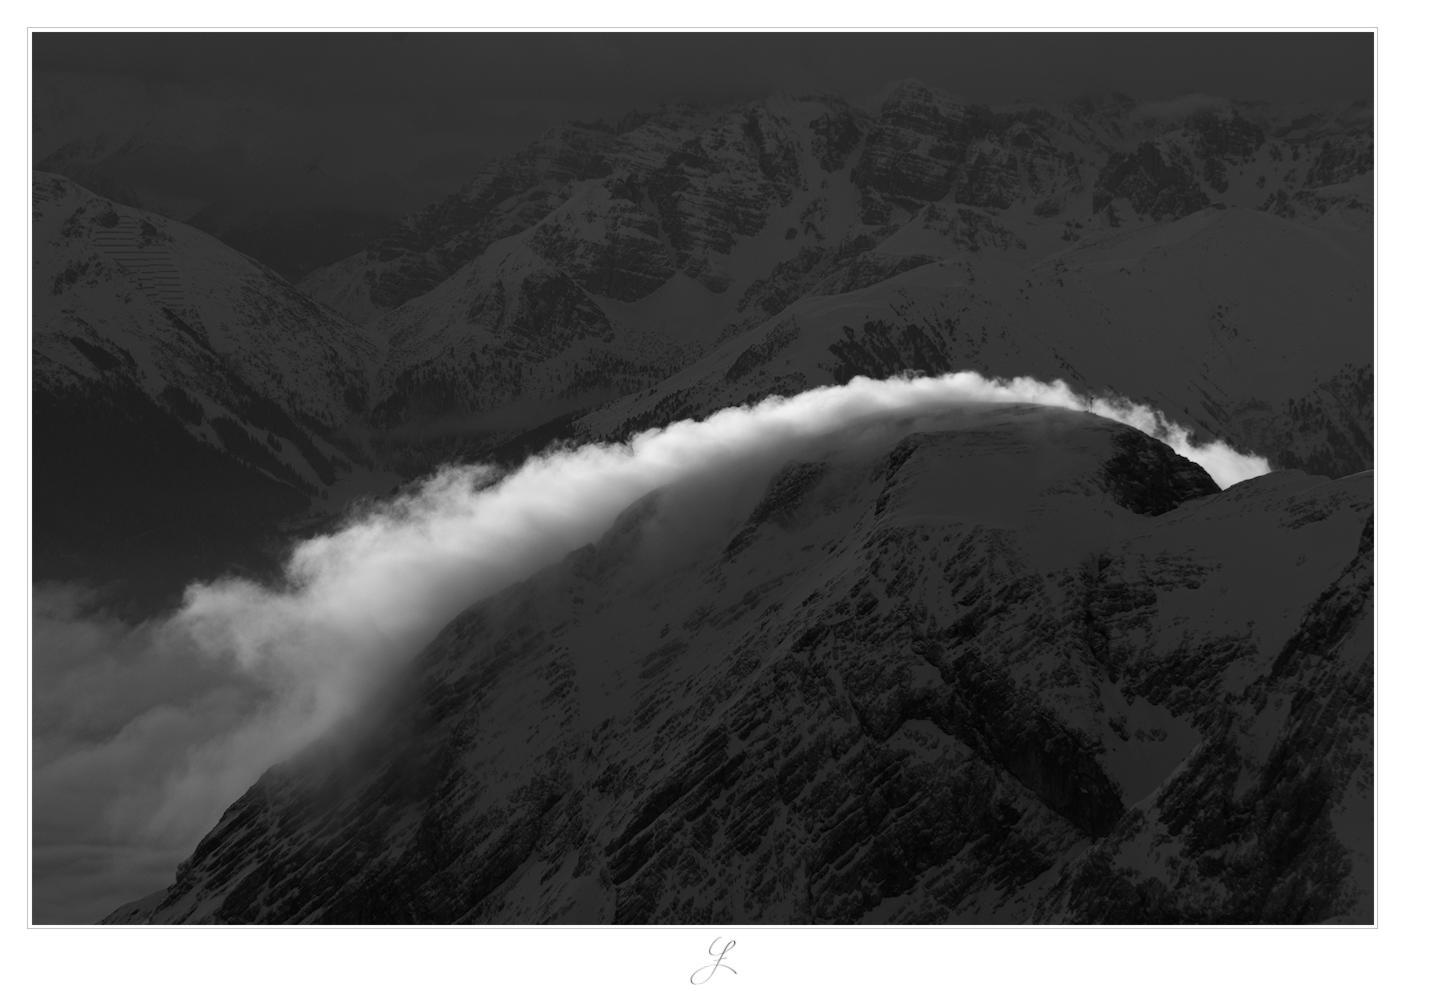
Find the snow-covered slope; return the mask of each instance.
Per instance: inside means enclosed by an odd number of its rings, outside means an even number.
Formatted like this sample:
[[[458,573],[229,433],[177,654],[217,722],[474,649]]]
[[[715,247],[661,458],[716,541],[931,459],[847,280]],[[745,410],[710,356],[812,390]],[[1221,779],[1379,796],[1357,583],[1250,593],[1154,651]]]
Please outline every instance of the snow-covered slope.
[[[346,429],[368,406],[368,379],[377,351],[363,331],[303,295],[263,266],[184,224],[109,202],[56,175],[34,176],[33,365],[37,526],[45,535],[40,575],[74,577],[55,555],[114,541],[117,555],[130,538],[144,532],[151,549],[178,535],[222,521],[258,513],[273,524],[275,515],[295,511],[365,459],[345,438]]]
[[[192,386],[199,401],[226,388],[213,380],[227,373],[261,396],[301,416],[332,427],[343,425],[364,400],[365,371],[375,362],[375,347],[361,331],[315,304],[264,267],[189,226],[109,202],[60,177],[36,173],[34,186],[37,382],[47,388],[67,380],[98,380],[108,363],[76,344],[77,337],[93,348],[124,349],[130,360],[115,354],[148,393],[167,385]],[[177,335],[176,320],[190,328]]]
[[[672,107],[617,123],[558,127],[524,152],[486,166],[465,188],[415,215],[361,253],[309,275],[301,288],[373,328],[389,347],[376,401],[384,427],[466,440],[472,454],[543,423],[540,444],[565,420],[635,391],[588,426],[659,425],[683,409],[705,414],[738,397],[799,388],[854,372],[978,369],[992,374],[1062,376],[1083,387],[1128,393],[1296,468],[1342,474],[1371,465],[1372,238],[1372,126],[1366,105],[1293,110],[1232,101],[1207,101],[1165,119],[1127,100],[997,108],[970,105],[908,80],[868,111],[835,97],[782,95],[720,110]],[[699,378],[732,374],[723,388]]]
[[[423,452],[411,457],[419,471],[429,468],[435,460],[424,441],[435,436],[460,435],[473,453],[573,411],[585,411],[649,385],[680,365],[687,351],[673,339],[632,323],[614,322],[594,299],[529,246],[503,239],[436,289],[380,317],[368,330],[388,345],[376,378],[377,403],[370,419],[403,447]]]
[[[1031,264],[1017,265],[1005,254],[940,255],[863,290],[801,296],[755,329],[737,336],[669,379],[586,417],[582,426],[595,436],[610,436],[764,396],[794,392],[861,374],[879,378],[909,369],[932,372],[970,367],[992,375],[1062,378],[1083,391],[1119,393],[1158,407],[1182,422],[1288,465],[1336,475],[1368,465],[1372,459],[1369,237],[1341,230],[1321,230],[1257,211],[1211,209],[1174,221],[1091,236]],[[899,242],[915,245],[938,229],[929,210],[870,253],[881,258]],[[1340,394],[1326,404],[1327,389]]]
[[[921,425],[830,439],[771,476],[710,478],[642,498],[600,542],[457,617],[356,722],[267,774],[226,812],[164,893],[117,911],[112,922],[1107,922],[1368,920],[1371,792],[1370,474],[1330,480],[1284,471],[1217,492],[1204,472],[1138,432],[1089,415],[1029,406],[974,406]]]

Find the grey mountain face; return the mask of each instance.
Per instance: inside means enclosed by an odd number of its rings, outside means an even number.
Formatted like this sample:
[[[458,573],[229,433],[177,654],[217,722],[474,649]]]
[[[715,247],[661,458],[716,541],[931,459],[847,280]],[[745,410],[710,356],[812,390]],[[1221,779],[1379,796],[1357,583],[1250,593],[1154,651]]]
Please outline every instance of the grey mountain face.
[[[116,912],[108,922],[778,922],[1321,922],[1371,919],[1371,474],[1332,480],[1285,471],[1217,492],[1204,472],[1138,432],[1081,413],[1004,406],[974,409],[870,445],[823,446],[773,475],[655,493],[624,514],[606,538],[456,618],[354,723],[268,773],[228,810],[163,893]]]
[[[1355,105],[1312,113],[1220,100],[1183,115],[1158,120],[1122,98],[1052,107],[973,107],[909,81],[871,113],[832,97],[780,97],[719,111],[672,107],[617,123],[558,127],[526,151],[487,167],[464,188],[411,217],[362,252],[307,276],[301,288],[371,329],[387,348],[373,396],[378,423],[414,431],[429,423],[428,443],[480,452],[544,423],[531,448],[560,432],[610,436],[623,427],[652,426],[735,402],[863,375],[969,367],[990,374],[1063,377],[1079,387],[1125,392],[1288,465],[1321,472],[1362,470],[1372,463],[1369,409],[1335,397],[1370,389],[1372,134],[1369,107]],[[603,407],[585,426],[570,422]]]
[[[1175,120],[1154,120],[1125,102],[1100,107],[1090,100],[1062,108],[967,106],[912,80],[894,89],[877,113],[868,113],[834,97],[780,97],[723,111],[677,108],[626,118],[617,125],[573,125],[555,129],[533,147],[480,172],[464,189],[418,213],[343,266],[361,274],[352,306],[389,310],[426,293],[498,240],[533,229],[578,193],[593,188],[609,193],[597,216],[620,231],[627,251],[599,256],[554,245],[555,260],[602,295],[622,300],[641,298],[681,270],[720,291],[736,277],[723,263],[741,241],[762,233],[774,212],[798,205],[803,228],[785,232],[789,241],[826,242],[836,233],[817,224],[838,194],[850,200],[862,228],[908,222],[929,205],[998,212],[1021,208],[994,236],[1008,242],[1004,227],[1069,214],[1072,241],[1097,213],[1111,227],[1125,219],[1174,220],[1215,204],[1271,210],[1279,200],[1310,192],[1311,215],[1369,209],[1363,187],[1313,196],[1366,175],[1373,168],[1369,109],[1353,106],[1293,119],[1282,109],[1222,102]],[[309,281],[323,290],[328,272],[320,270]]]

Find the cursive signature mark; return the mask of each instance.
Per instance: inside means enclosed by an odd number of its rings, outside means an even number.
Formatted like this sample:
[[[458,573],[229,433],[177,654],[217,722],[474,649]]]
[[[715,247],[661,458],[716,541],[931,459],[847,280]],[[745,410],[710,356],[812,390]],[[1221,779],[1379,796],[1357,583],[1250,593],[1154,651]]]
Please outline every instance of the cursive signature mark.
[[[723,937],[718,937],[711,943],[708,953],[714,960],[691,974],[689,982],[693,985],[699,985],[707,983],[715,974],[722,967],[734,974],[738,973],[734,968],[724,962],[725,957],[736,945],[736,940],[728,940],[717,952],[717,944],[721,943]]]

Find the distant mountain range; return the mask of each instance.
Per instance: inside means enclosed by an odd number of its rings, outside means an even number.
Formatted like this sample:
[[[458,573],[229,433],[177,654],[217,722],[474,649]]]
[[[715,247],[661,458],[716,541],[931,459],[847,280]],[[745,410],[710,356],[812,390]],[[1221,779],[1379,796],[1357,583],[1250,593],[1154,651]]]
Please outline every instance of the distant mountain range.
[[[970,367],[988,373],[1063,376],[1079,387],[1126,392],[1298,468],[1345,472],[1370,464],[1371,238],[1372,123],[1367,106],[1299,116],[1251,104],[1211,101],[1172,119],[1155,119],[1124,97],[1054,108],[974,108],[909,81],[896,87],[873,114],[835,98],[779,98],[719,111],[671,108],[605,125],[559,127],[530,149],[481,171],[464,189],[419,213],[357,255],[306,276],[300,287],[390,342],[375,402],[386,423],[456,415],[495,444],[542,404],[566,417],[629,392],[631,396],[591,425],[652,425],[730,402],[864,374]],[[726,382],[695,389],[700,375]]]

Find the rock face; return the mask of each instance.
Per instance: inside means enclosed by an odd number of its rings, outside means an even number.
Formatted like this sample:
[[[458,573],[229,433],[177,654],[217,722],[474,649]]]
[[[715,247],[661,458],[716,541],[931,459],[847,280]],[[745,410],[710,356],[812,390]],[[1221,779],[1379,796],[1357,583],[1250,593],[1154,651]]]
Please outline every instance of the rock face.
[[[636,393],[601,419],[654,426],[643,406],[648,389],[667,402],[691,385],[665,381],[718,345],[757,346],[782,326],[799,330],[765,387],[783,392],[829,379],[835,334],[864,333],[875,353],[907,356],[918,347],[934,364],[905,367],[1083,378],[1085,385],[1173,402],[1167,409],[1286,465],[1351,473],[1371,466],[1369,419],[1334,409],[1317,395],[1339,376],[1364,378],[1370,366],[1373,135],[1369,109],[1361,104],[1306,113],[1239,101],[1214,101],[1163,119],[1121,97],[1060,107],[967,105],[914,80],[897,85],[872,112],[826,96],[777,97],[727,108],[668,107],[616,123],[558,127],[526,151],[487,166],[465,188],[413,216],[364,251],[306,277],[300,287],[390,343],[376,380],[374,423],[407,444],[423,435],[472,455],[515,439],[525,424],[567,422]],[[545,309],[512,304],[526,285],[557,304]],[[507,355],[529,353],[535,373],[518,374]],[[1144,383],[1123,364],[1144,353]],[[839,366],[904,368],[846,357]],[[537,339],[559,343],[531,354]]]
[[[1083,188],[1077,152],[1059,148],[1051,141],[1061,123],[1053,114],[1038,107],[1015,112],[997,112],[983,106],[963,106],[913,80],[902,83],[886,99],[874,123],[852,177],[862,196],[862,220],[882,225],[899,214],[907,219],[925,204],[947,199],[983,209],[1004,210],[1019,204],[1058,214],[1067,197]]]
[[[1371,919],[1371,477],[1366,473],[1334,481],[1288,471],[1218,491],[1200,469],[1135,431],[1084,414],[1022,406],[979,407],[829,447],[765,477],[721,479],[644,498],[598,543],[457,617],[355,723],[267,774],[229,809],[162,894],[119,910],[109,922],[827,923],[832,922],[1315,922]]]
[[[1152,142],[1145,142],[1133,153],[1113,155],[1101,172],[1092,202],[1094,212],[1108,210],[1116,198],[1127,200],[1138,217],[1161,221],[1179,219],[1206,207],[1210,202],[1195,177],[1184,168],[1168,161],[1164,153]]]

